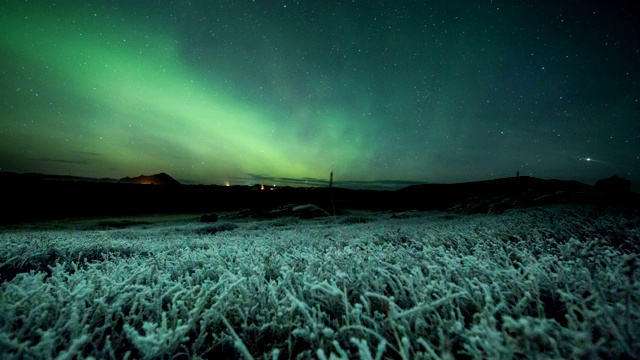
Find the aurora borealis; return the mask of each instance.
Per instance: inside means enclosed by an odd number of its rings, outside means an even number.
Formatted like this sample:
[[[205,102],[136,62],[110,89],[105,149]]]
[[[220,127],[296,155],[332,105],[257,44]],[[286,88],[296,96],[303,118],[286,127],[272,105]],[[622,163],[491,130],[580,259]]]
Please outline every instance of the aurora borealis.
[[[360,187],[407,184],[413,182],[464,182],[520,175],[577,180],[589,183],[615,174],[631,180],[636,192],[640,181],[640,38],[638,8],[633,1],[235,1],[3,1],[0,7],[0,170],[115,178],[165,172],[184,183],[225,184],[276,183],[286,185],[321,184],[333,170],[338,185]]]

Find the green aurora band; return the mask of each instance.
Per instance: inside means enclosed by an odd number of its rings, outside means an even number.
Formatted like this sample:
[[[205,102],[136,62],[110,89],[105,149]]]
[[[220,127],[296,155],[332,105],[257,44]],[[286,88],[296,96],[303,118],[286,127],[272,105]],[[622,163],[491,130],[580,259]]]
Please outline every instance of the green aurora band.
[[[224,82],[207,81],[183,64],[178,47],[180,43],[157,22],[129,24],[123,14],[96,14],[86,7],[69,6],[46,8],[42,5],[4,11],[0,38],[3,50],[22,61],[10,70],[25,78],[40,77],[38,88],[23,96],[21,108],[13,109],[8,122],[14,124],[12,137],[0,133],[9,148],[25,150],[36,158],[69,158],[70,152],[91,157],[91,171],[85,167],[81,170],[101,176],[121,176],[164,171],[202,183],[224,183],[230,176],[245,177],[249,174],[268,174],[272,177],[304,178],[326,178],[331,170],[354,177],[364,172],[363,166],[370,161],[372,145],[357,126],[348,126],[348,113],[338,106],[313,114],[301,103],[298,115],[307,114],[302,123],[291,114],[286,118],[274,108],[256,106],[249,100],[238,100],[226,94]],[[304,124],[316,123],[314,136],[305,135]],[[74,173],[74,166],[85,161],[69,161],[69,173]],[[15,89],[26,94],[27,89]]]

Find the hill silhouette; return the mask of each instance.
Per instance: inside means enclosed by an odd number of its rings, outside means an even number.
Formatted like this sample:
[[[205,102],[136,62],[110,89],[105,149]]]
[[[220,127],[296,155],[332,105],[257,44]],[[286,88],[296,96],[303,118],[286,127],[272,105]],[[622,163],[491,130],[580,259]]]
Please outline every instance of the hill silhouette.
[[[135,177],[125,177],[121,179],[105,178],[95,178],[66,175],[58,175],[34,173],[26,173],[0,172],[0,181],[18,181],[22,182],[53,181],[85,182],[98,183],[120,183],[143,184],[166,185],[180,185],[180,183],[168,174],[163,172],[158,174],[150,175],[142,175]]]
[[[526,176],[453,184],[426,184],[409,186],[398,190],[399,198],[403,200],[408,208],[417,209],[431,209],[435,208],[442,210],[448,209],[469,212],[502,212],[510,208],[515,208],[556,203],[573,203],[596,202],[610,197],[608,193],[599,192],[592,186],[576,181],[549,179],[549,180]],[[425,204],[421,204],[414,199],[421,199]]]
[[[165,185],[181,185],[180,183],[169,175],[163,172],[158,174],[152,175],[141,175],[136,177],[130,178],[132,177],[126,177],[119,180],[119,182],[124,183],[142,184]]]
[[[304,188],[282,187],[261,191],[262,186],[183,185],[165,173],[116,179],[95,179],[35,174],[23,174],[0,172],[0,190],[3,194],[0,209],[0,223],[4,223],[77,217],[123,216],[150,214],[188,213],[248,210],[250,214],[272,213],[274,209],[279,209],[300,205],[313,205],[328,212],[333,207],[339,211],[357,210],[401,212],[411,210],[435,210],[471,213],[501,213],[512,209],[553,204],[591,204],[639,209],[640,194],[629,191],[629,181],[614,176],[593,186],[576,181],[548,180],[525,176],[454,184],[432,184],[412,185],[395,191],[383,190],[356,190],[341,188]],[[151,184],[163,186],[143,186],[139,184]]]

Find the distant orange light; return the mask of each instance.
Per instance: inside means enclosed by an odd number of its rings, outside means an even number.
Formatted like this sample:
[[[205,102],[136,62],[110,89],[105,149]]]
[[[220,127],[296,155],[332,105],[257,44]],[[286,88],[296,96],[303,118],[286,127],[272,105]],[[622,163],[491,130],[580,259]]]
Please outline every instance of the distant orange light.
[[[225,185],[228,187],[229,185],[230,187],[230,185],[229,181],[226,181]]]
[[[261,190],[264,190],[264,185],[261,184]]]

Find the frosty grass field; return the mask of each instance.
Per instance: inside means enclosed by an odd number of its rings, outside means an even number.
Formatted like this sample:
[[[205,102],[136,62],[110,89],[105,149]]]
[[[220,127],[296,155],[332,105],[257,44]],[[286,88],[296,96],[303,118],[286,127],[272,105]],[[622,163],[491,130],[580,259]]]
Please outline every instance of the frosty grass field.
[[[313,358],[411,359],[490,358],[633,358],[640,353],[640,284],[638,280],[640,225],[638,212],[622,212],[589,206],[573,207],[564,205],[512,211],[499,215],[460,215],[442,212],[409,212],[392,219],[389,213],[306,220],[289,218],[258,221],[221,219],[218,223],[162,222],[119,229],[90,228],[58,229],[0,229],[0,358],[166,358],[225,358],[268,359]]]

